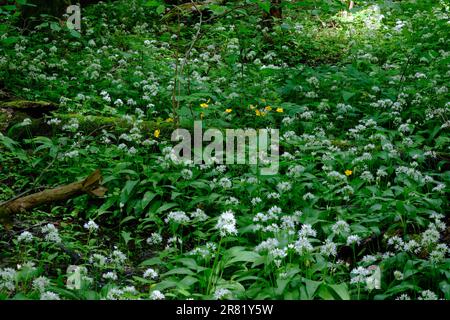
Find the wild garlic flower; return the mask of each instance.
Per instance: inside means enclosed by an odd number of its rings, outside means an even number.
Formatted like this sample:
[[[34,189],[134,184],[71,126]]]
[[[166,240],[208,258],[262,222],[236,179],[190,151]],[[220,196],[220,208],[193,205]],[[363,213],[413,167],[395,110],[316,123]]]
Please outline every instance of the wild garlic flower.
[[[90,220],[86,223],[85,223],[83,227],[90,232],[94,232],[98,230],[99,228],[99,226],[92,220]]]
[[[165,295],[160,291],[159,290],[155,290],[151,293],[150,298],[152,300],[163,300],[165,299]]]
[[[29,231],[24,231],[17,237],[17,241],[20,243],[29,243],[33,241],[34,237]]]
[[[229,210],[224,212],[219,216],[219,217],[218,221],[216,225],[216,229],[220,230],[220,235],[223,237],[230,235],[237,235],[236,222],[233,211]]]
[[[154,269],[150,268],[149,268],[143,273],[143,277],[145,278],[149,278],[154,280],[158,278],[158,274]]]

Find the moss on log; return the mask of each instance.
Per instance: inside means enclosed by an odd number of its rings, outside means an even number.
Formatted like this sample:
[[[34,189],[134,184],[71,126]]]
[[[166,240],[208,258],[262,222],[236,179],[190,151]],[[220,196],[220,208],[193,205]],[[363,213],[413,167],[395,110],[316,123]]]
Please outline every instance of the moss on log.
[[[36,111],[40,113],[48,112],[56,109],[56,105],[54,103],[45,101],[39,101],[19,100],[14,100],[10,101],[0,101],[0,108],[4,109],[7,108],[15,110],[28,110],[28,111],[32,110]]]
[[[13,100],[11,101],[0,101],[0,132],[5,132],[9,130],[13,130],[11,133],[14,138],[19,139],[27,137],[29,132],[35,136],[47,136],[55,132],[61,131],[63,126],[74,119],[78,122],[79,126],[78,131],[89,134],[101,133],[100,128],[122,132],[126,132],[132,128],[134,124],[121,117],[114,117],[91,115],[56,113],[57,105],[51,102],[43,101]],[[174,123],[167,122],[147,121],[142,121],[139,126],[141,130],[149,135],[153,135],[155,130],[160,130],[161,136],[168,136],[175,127]],[[47,125],[46,116],[51,116],[61,120],[60,124],[55,127]],[[27,118],[31,119],[31,125],[26,128],[15,125]]]

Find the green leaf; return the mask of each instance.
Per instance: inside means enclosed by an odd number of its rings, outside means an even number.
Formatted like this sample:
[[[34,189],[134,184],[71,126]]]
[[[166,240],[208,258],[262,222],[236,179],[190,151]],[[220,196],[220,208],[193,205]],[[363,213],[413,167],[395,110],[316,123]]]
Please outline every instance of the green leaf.
[[[309,299],[313,299],[317,290],[320,286],[323,283],[319,281],[315,281],[308,279],[304,278],[303,280],[306,286],[306,292],[308,296]]]
[[[157,194],[149,191],[147,191],[144,195],[142,200],[141,203],[142,209],[146,209],[144,208],[154,199]]]
[[[213,4],[208,5],[208,9],[211,10],[214,15],[218,15],[222,14],[227,11],[226,6],[223,6],[212,3]]]
[[[264,11],[268,13],[270,13],[270,5],[271,7],[270,1],[264,0],[260,1],[257,1],[258,6]]]
[[[120,203],[125,204],[126,204],[128,200],[129,200],[134,188],[135,188],[139,181],[137,180],[128,180],[125,185],[125,186],[122,190],[120,197]]]
[[[149,0],[151,1],[147,1],[144,5],[150,7],[158,7],[164,4],[162,2],[161,0]]]
[[[132,220],[136,220],[136,217],[134,216],[129,216],[125,217],[123,220],[122,219],[120,223],[121,225],[127,222]]]
[[[76,38],[81,38],[81,34],[77,31],[73,29],[72,29],[69,31],[72,36]]]
[[[165,12],[165,6],[163,5],[159,5],[156,9],[156,13],[159,14],[161,14]]]
[[[176,268],[171,270],[161,275],[163,276],[174,275],[182,274],[187,275],[195,275],[195,273],[189,269],[187,268]]]
[[[225,267],[227,267],[237,262],[254,262],[258,260],[261,256],[257,253],[252,251],[239,251],[234,254],[232,258],[225,263]]]
[[[49,24],[51,25],[50,26],[51,30],[56,31],[60,31],[62,29],[58,23],[54,22],[53,22]]]
[[[320,286],[320,288],[317,292],[317,295],[321,298],[325,300],[335,300],[334,296],[333,295],[330,291],[330,289],[328,286],[322,285],[324,286]]]
[[[356,94],[357,93],[345,91],[341,91],[342,95],[343,98],[345,102],[346,102]]]
[[[178,206],[178,204],[176,203],[167,203],[163,205],[157,210],[157,213],[160,213],[170,209]]]
[[[127,243],[133,239],[131,236],[131,233],[129,232],[123,231],[122,230],[121,235],[124,240],[126,245],[129,244]]]
[[[163,263],[161,259],[157,257],[155,257],[143,261],[140,265],[142,266],[146,266],[161,265]]]
[[[20,38],[18,37],[8,37],[4,39],[1,39],[1,42],[5,45],[10,45],[15,43],[19,41]]]
[[[340,283],[342,284],[332,285],[328,285],[337,295],[337,296],[343,300],[350,300],[350,296],[347,285],[344,283]]]

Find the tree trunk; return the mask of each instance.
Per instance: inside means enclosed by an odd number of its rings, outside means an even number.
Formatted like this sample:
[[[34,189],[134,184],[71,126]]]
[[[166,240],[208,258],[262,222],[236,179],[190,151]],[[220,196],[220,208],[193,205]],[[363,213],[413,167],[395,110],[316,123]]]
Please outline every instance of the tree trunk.
[[[282,0],[271,0],[270,15],[273,20],[273,18],[282,19],[282,9],[281,4]]]

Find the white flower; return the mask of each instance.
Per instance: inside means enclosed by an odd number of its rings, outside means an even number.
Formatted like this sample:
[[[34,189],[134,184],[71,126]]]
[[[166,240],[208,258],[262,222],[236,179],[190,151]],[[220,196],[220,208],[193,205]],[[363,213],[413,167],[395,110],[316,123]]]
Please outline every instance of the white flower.
[[[309,192],[303,195],[303,200],[312,200],[316,197],[311,193]]]
[[[425,290],[421,292],[421,297],[417,298],[420,300],[438,300],[438,296],[433,292],[429,290]]]
[[[92,220],[90,220],[86,223],[85,223],[83,227],[89,231],[90,232],[94,232],[98,230],[99,228],[99,226]]]
[[[447,186],[443,183],[438,183],[438,185],[431,190],[434,192],[439,192],[439,193],[443,191],[446,187]]]
[[[61,300],[58,294],[48,291],[44,292],[43,292],[40,297],[40,300]]]
[[[181,211],[171,211],[168,215],[166,219],[164,221],[167,223],[171,222],[181,224],[186,223],[190,221],[189,217],[187,216],[185,212]]]
[[[124,264],[127,258],[125,254],[119,250],[117,249],[115,249],[112,254],[111,259],[114,264],[119,267]]]
[[[395,272],[394,270],[394,275],[395,279],[401,281],[399,280],[403,280],[403,273],[397,270]]]
[[[430,226],[429,228],[422,233],[421,244],[422,246],[426,248],[431,245],[438,243],[438,242],[440,238],[440,234],[435,228]]]
[[[278,246],[279,245],[279,241],[277,239],[273,238],[270,238],[266,240],[261,242],[260,244],[255,247],[255,251],[257,252],[268,251],[272,250]]]
[[[280,194],[275,192],[273,192],[268,194],[267,195],[267,199],[278,199],[280,198]]]
[[[231,294],[230,290],[223,288],[217,288],[214,293],[213,295],[215,300],[220,300],[227,297],[227,296]]]
[[[303,224],[300,231],[298,233],[300,238],[301,237],[316,237],[316,232],[312,227],[311,225],[307,224]]]
[[[350,228],[347,222],[343,221],[344,220],[339,220],[332,226],[332,230],[334,234],[339,235],[346,234],[350,232]]]
[[[44,292],[46,288],[50,285],[50,280],[47,278],[43,276],[37,277],[39,278],[34,279],[32,285],[33,289],[37,290],[42,293],[43,292]]]
[[[332,240],[327,239],[324,244],[321,248],[320,250],[321,254],[325,255],[326,256],[336,256],[337,254],[336,244],[331,241]]]
[[[150,298],[152,300],[163,300],[165,299],[165,295],[158,290],[155,290],[151,293]]]
[[[135,147],[131,147],[128,151],[127,153],[131,155],[133,155],[137,153],[138,152],[136,148]]]
[[[124,293],[124,291],[118,288],[111,288],[108,292],[107,296],[106,297],[107,300],[118,300],[122,299],[122,297]]]
[[[124,103],[123,102],[121,99],[117,99],[114,103],[114,105],[118,106],[120,106],[118,107],[123,106]]]
[[[61,241],[58,231],[54,225],[52,224],[47,224],[47,225],[41,228],[41,230],[45,235],[45,240],[51,242],[60,243]]]
[[[105,273],[102,276],[102,278],[109,280],[113,280],[114,281],[118,279],[117,274],[113,271]]]
[[[89,263],[90,263],[97,267],[101,267],[105,266],[107,262],[107,258],[104,256],[100,254],[93,254],[89,259]]]
[[[15,285],[17,273],[14,269],[10,268],[3,268],[5,269],[0,269],[0,290],[5,289],[9,291],[13,291],[15,289]]]
[[[359,236],[357,235],[350,235],[347,239],[346,244],[349,246],[355,244],[359,245],[361,240]]]
[[[361,179],[367,182],[370,182],[374,180],[374,176],[368,171],[364,171],[363,173],[362,171],[360,178],[361,176]]]
[[[351,279],[350,283],[353,284],[367,283],[366,282],[366,278],[370,273],[370,271],[369,270],[361,266],[351,270]]]
[[[150,268],[149,268],[144,272],[143,277],[145,278],[149,278],[154,280],[154,279],[158,278],[158,274],[154,269]]]
[[[221,178],[218,183],[219,183],[220,186],[222,186],[222,188],[227,189],[232,187],[232,183],[231,180],[225,177],[223,178]]]
[[[234,197],[231,197],[225,201],[225,205],[233,206],[234,205],[238,205],[240,203],[238,199]]]
[[[402,250],[404,246],[404,242],[401,238],[397,236],[392,236],[394,237],[389,238],[387,242],[387,243],[389,246],[393,246],[396,250],[400,251]]]
[[[194,212],[190,213],[191,218],[200,221],[205,221],[209,218],[205,213],[204,211],[198,208]]]
[[[255,206],[263,201],[262,200],[260,197],[254,197],[256,198],[252,198],[251,203],[254,207]]]
[[[371,255],[365,255],[362,259],[361,261],[364,263],[372,263],[378,260],[377,259],[375,256]]]
[[[162,242],[162,238],[161,235],[155,232],[153,233],[152,233],[150,237],[146,239],[147,244],[152,245],[157,245],[161,243]]]
[[[192,171],[188,169],[184,169],[181,171],[181,175],[183,179],[188,180],[192,179],[193,175]]]
[[[295,251],[301,255],[303,255],[312,251],[313,249],[313,247],[309,241],[306,237],[299,237],[299,239],[295,242],[293,248],[294,246]]]
[[[229,210],[222,213],[217,222],[216,227],[220,232],[220,235],[223,237],[229,235],[237,235],[236,222],[233,211]]]
[[[47,124],[50,125],[59,125],[61,122],[62,121],[57,118],[51,118],[48,122],[47,120]]]
[[[122,289],[125,292],[123,293],[134,294],[132,295],[138,294],[138,292],[134,286],[127,286]]]
[[[291,183],[287,182],[281,182],[277,184],[277,188],[280,193],[286,192],[290,190],[291,190],[292,186]]]
[[[30,232],[26,231],[24,231],[18,236],[17,240],[20,244],[21,242],[25,243],[29,243],[32,242],[34,237],[33,236]]]
[[[437,250],[433,250],[430,254],[429,259],[432,264],[438,264],[444,261],[445,259],[445,254],[443,251]]]
[[[411,240],[404,244],[403,249],[404,250],[408,252],[415,253],[419,253],[421,248],[419,243],[418,242],[414,240]]]
[[[32,123],[31,119],[27,118],[25,119],[21,122],[20,126],[28,126],[32,124]]]

